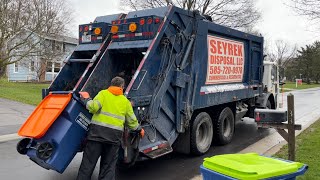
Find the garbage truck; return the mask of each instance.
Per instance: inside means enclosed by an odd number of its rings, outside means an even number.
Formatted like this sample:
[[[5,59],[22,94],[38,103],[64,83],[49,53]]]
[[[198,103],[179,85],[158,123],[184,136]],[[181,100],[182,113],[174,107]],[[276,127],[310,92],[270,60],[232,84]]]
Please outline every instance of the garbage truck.
[[[101,90],[108,87],[112,78],[116,76],[123,77],[126,82],[124,94],[131,102],[140,125],[146,130],[143,138],[125,129],[119,155],[119,164],[129,166],[133,165],[137,161],[157,158],[175,151],[188,154],[201,155],[208,151],[212,143],[224,145],[231,142],[235,131],[235,123],[245,117],[253,117],[255,108],[264,108],[273,109],[277,108],[277,94],[278,83],[272,63],[264,63],[263,44],[263,37],[253,35],[236,30],[214,23],[211,18],[196,11],[187,11],[174,6],[157,8],[130,12],[126,14],[109,15],[97,17],[93,23],[79,25],[79,44],[71,55],[65,60],[65,64],[48,89],[44,89],[42,94],[44,98],[20,129],[18,134],[24,137],[17,145],[18,152],[27,156],[33,161],[42,167],[62,173],[77,153],[81,151],[90,122],[91,116],[80,100],[79,92],[87,92],[93,97]]]

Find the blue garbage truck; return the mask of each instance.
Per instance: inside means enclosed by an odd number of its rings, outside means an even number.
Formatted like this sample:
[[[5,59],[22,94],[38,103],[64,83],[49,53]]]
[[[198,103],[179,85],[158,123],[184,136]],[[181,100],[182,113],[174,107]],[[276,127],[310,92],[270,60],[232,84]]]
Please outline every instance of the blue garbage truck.
[[[231,142],[235,131],[235,122],[245,117],[253,117],[255,108],[262,108],[275,109],[277,105],[277,73],[272,69],[273,63],[264,64],[263,43],[263,37],[253,35],[213,23],[209,16],[202,15],[197,11],[187,11],[174,6],[158,8],[135,11],[125,14],[121,14],[97,17],[93,23],[79,25],[79,44],[73,53],[65,60],[65,64],[60,72],[48,89],[43,90],[43,100],[19,131],[19,135],[26,137],[18,143],[17,149],[21,154],[25,154],[42,167],[55,170],[62,173],[76,154],[80,151],[89,125],[91,116],[79,100],[79,92],[86,91],[93,97],[101,90],[108,87],[112,78],[119,75],[126,80],[125,95],[131,102],[139,122],[146,132],[143,138],[125,129],[119,157],[119,164],[130,166],[137,161],[156,158],[175,151],[183,153],[198,155],[206,153],[213,142],[223,145]],[[52,111],[50,118],[42,118]]]

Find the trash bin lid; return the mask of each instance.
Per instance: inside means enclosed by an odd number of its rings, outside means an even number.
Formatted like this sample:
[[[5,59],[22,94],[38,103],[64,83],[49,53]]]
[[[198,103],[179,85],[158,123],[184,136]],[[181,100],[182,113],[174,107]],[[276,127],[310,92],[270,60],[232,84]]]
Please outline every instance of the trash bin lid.
[[[60,115],[71,99],[72,94],[52,94],[50,93],[49,95],[45,97],[37,107],[32,113],[26,121],[21,127],[18,132],[19,135],[22,136],[34,138],[41,138],[47,131],[53,123],[58,117]]]
[[[220,155],[214,156],[210,158],[205,158],[203,165],[206,168],[214,171],[224,175],[239,179],[262,179],[274,177],[293,173],[297,172],[304,164],[297,162],[293,162],[277,159],[270,157],[261,156],[255,153],[249,153],[245,154],[232,154]]]

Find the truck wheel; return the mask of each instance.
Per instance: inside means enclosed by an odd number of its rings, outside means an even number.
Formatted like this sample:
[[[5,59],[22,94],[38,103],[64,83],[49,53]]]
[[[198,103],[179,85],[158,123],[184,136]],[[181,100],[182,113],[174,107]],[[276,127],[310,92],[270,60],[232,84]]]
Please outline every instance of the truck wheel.
[[[234,115],[232,111],[229,107],[227,107],[223,109],[220,114],[214,121],[215,124],[214,125],[216,137],[217,142],[222,145],[224,145],[230,143],[233,137],[235,127],[234,116]]]
[[[190,145],[191,143],[191,150],[192,154],[199,155],[201,155],[207,152],[210,148],[213,136],[213,129],[211,117],[205,112],[200,112],[195,118],[192,123],[191,134]]]

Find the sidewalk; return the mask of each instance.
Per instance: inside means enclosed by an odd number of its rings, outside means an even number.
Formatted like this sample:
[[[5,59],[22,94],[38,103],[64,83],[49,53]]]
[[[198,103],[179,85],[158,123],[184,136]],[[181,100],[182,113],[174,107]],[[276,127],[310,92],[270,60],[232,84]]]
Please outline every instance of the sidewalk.
[[[0,98],[0,136],[17,133],[18,129],[20,128],[21,124],[25,122],[25,121],[31,113],[34,110],[35,106],[25,104],[18,102]],[[13,136],[8,136],[11,137]],[[1,137],[0,140],[1,142]]]

